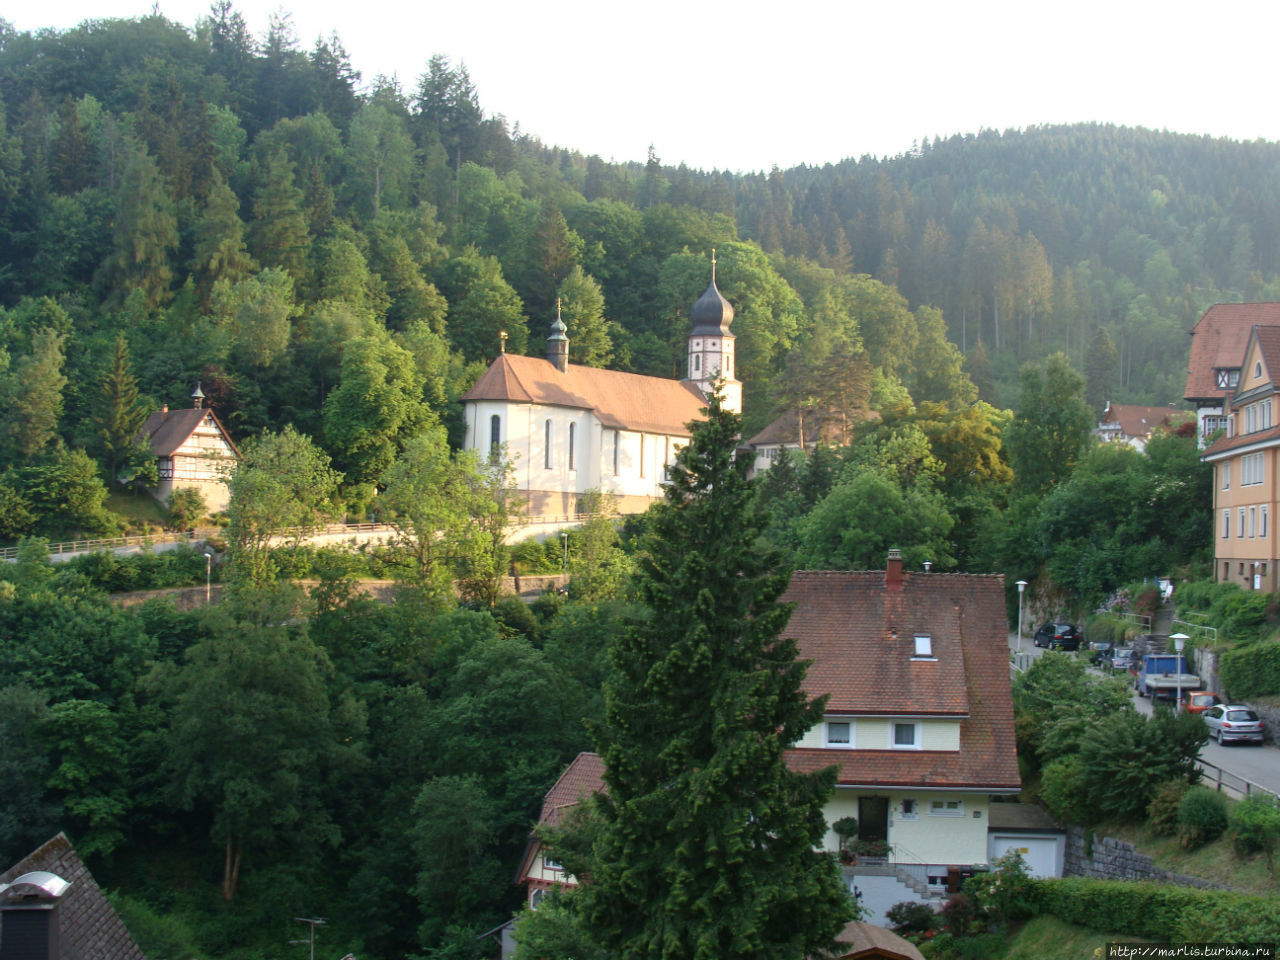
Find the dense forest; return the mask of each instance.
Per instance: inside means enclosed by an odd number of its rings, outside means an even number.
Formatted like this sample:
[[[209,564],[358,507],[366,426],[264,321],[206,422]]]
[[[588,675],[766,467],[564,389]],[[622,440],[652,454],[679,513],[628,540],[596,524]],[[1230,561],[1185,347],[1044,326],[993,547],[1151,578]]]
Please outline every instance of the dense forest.
[[[1209,476],[1187,431],[1162,434],[1144,452],[1090,445],[1089,432],[1103,401],[1176,402],[1182,390],[1189,325],[1214,300],[1280,296],[1276,147],[1099,126],[1045,128],[925,141],[904,156],[747,175],[605,161],[547,144],[486,113],[465,69],[433,56],[412,89],[355,74],[337,36],[301,49],[282,15],[260,39],[225,0],[192,29],[157,16],[25,34],[0,25],[0,543],[23,543],[0,582],[0,854],[12,861],[60,827],[68,830],[156,959],[208,956],[239,960],[296,956],[297,916],[329,915],[324,937],[363,958],[470,957],[520,900],[510,881],[542,795],[600,722],[611,639],[646,621],[632,573],[644,556],[645,517],[615,525],[604,510],[562,544],[504,547],[491,532],[509,493],[500,474],[458,456],[460,397],[501,347],[537,355],[559,300],[575,362],[680,377],[689,307],[706,285],[714,246],[720,287],[734,307],[747,436],[786,407],[837,413],[831,446],[778,462],[747,494],[752,523],[785,567],[870,568],[899,546],[908,565],[1022,576],[1042,604],[1080,610],[1134,578],[1206,567]],[[49,565],[39,537],[122,532],[119,501],[149,468],[136,428],[161,403],[185,407],[197,382],[244,451],[225,528],[228,590],[219,604],[183,612],[162,599],[124,610],[106,599],[112,591],[204,582],[205,561],[195,552]],[[366,514],[374,501],[405,533],[383,552],[268,551],[270,525]],[[568,596],[497,600],[491,584],[514,563],[527,571],[569,569]],[[368,576],[400,580],[397,603],[376,604],[354,586]],[[172,503],[174,523],[185,526],[200,505]]]

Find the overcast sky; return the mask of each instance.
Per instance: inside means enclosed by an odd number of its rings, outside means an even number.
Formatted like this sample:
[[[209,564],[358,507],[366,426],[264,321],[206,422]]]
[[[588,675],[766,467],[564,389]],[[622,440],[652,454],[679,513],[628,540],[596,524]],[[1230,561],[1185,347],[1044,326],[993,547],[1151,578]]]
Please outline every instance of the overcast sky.
[[[487,115],[500,114],[541,140],[618,161],[643,161],[651,143],[664,163],[746,171],[902,153],[921,137],[1067,122],[1098,121],[1247,140],[1280,138],[1274,47],[1280,20],[1280,3],[1227,0],[1210,5],[1088,0],[1073,4],[948,0],[765,3],[646,2],[627,4],[582,0],[472,0],[444,5],[384,0],[309,0],[288,5],[271,0],[243,0],[235,5],[260,37],[273,10],[288,10],[303,49],[335,31],[367,83],[378,73],[395,74],[410,93],[432,53],[466,64]],[[153,0],[48,0],[1,13],[20,30],[71,27],[88,17],[132,17],[151,12]],[[208,0],[158,0],[161,13],[189,27],[209,11]]]

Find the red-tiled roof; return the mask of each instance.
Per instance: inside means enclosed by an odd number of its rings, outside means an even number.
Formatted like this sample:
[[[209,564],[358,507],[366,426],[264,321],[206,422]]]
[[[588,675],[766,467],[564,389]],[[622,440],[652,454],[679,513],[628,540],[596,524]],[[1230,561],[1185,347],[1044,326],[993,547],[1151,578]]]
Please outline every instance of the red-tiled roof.
[[[748,441],[752,447],[777,444],[799,444],[799,416],[797,410],[791,409],[785,411]],[[824,411],[807,411],[805,417],[806,446],[818,442],[819,436],[825,442],[837,443],[843,441],[840,418]],[[853,413],[849,419],[849,427],[865,421],[880,420],[880,415],[877,411],[866,410]]]
[[[903,572],[901,587],[887,587],[884,571],[796,571],[782,600],[797,604],[786,632],[798,641],[801,659],[811,661],[804,689],[813,696],[828,695],[827,714],[902,716],[953,716],[960,720],[960,751],[791,750],[788,763],[796,770],[816,770],[834,763],[839,766],[841,784],[903,785],[1000,789],[1018,787],[1002,576]],[[931,636],[932,660],[913,658],[917,633]]]
[[[1270,326],[1280,324],[1280,302],[1215,304],[1206,311],[1191,330],[1192,339],[1184,398],[1190,400],[1219,398],[1225,392],[1216,385],[1215,368],[1237,368],[1241,366],[1245,347],[1252,329],[1256,325]]]
[[[545,796],[539,819],[539,824],[555,824],[564,810],[580,803],[584,797],[604,790],[603,776],[604,766],[600,757],[592,752],[583,752],[576,757]]]
[[[497,400],[520,403],[535,403],[592,410],[605,427],[682,436],[689,436],[688,423],[705,419],[705,399],[692,383],[570,364],[563,375],[546,359],[502,353],[490,366],[473,388],[462,397],[462,401]]]
[[[179,410],[163,410],[152,413],[145,422],[140,431],[142,437],[149,439],[152,453],[157,457],[170,456],[188,439],[207,417],[211,419],[236,454],[239,453],[226,430],[210,408],[188,408]]]
[[[1260,326],[1255,329],[1261,355],[1266,368],[1266,373],[1274,386],[1276,381],[1280,376],[1280,326]]]
[[[30,872],[45,871],[56,875],[71,884],[57,903],[61,944],[61,957],[77,960],[145,960],[143,953],[64,834],[60,833],[0,876],[0,884],[12,882],[18,877]]]
[[[1207,460],[1213,460],[1228,452],[1238,449],[1265,443],[1273,445],[1280,439],[1280,424],[1267,430],[1246,434],[1238,434],[1232,437],[1221,436],[1203,452],[1202,459]]]
[[[1105,424],[1114,423],[1119,425],[1124,436],[1131,437],[1147,437],[1155,427],[1168,425],[1173,419],[1192,415],[1187,412],[1168,407],[1131,405],[1109,403],[1101,422]]]

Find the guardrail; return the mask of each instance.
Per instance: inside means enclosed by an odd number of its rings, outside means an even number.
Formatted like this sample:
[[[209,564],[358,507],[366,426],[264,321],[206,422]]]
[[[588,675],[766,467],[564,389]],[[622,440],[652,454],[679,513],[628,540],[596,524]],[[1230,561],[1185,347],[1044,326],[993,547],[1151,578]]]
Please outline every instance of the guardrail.
[[[209,532],[190,531],[186,532],[157,534],[99,539],[52,542],[47,545],[50,557],[71,553],[78,553],[117,549],[123,547],[143,547],[159,543],[191,542],[203,539]],[[0,547],[0,560],[11,560],[16,558],[20,547]]]
[[[1218,628],[1182,619],[1174,618],[1171,623],[1189,636],[1194,642],[1207,637],[1211,646],[1216,646],[1218,638]]]
[[[1254,794],[1261,794],[1274,797],[1278,794],[1248,779],[1231,773],[1209,762],[1201,760],[1196,765],[1205,776],[1205,783],[1214,787],[1217,791],[1227,793],[1239,799]]]

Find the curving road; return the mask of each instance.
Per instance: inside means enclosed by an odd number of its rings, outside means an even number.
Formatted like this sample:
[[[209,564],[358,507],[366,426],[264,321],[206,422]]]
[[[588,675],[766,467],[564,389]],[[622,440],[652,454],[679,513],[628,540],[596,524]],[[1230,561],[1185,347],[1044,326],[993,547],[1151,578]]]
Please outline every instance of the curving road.
[[[1272,743],[1223,745],[1210,740],[1202,748],[1200,757],[1205,764],[1220,768],[1229,774],[1252,782],[1273,793],[1280,794],[1280,750]],[[1023,635],[1021,650],[1033,659],[1042,655],[1047,651],[1033,646],[1030,635]],[[1152,711],[1152,703],[1150,699],[1138,697],[1135,692],[1133,698],[1137,709],[1148,716]],[[1010,633],[1008,639],[1010,651],[1018,650],[1018,639],[1016,633]],[[1211,785],[1215,775],[1213,769],[1206,769],[1205,781]],[[1231,784],[1230,778],[1226,778],[1226,783]]]

